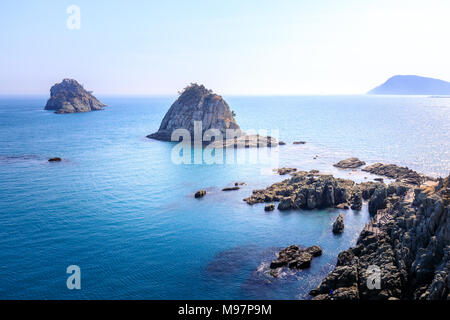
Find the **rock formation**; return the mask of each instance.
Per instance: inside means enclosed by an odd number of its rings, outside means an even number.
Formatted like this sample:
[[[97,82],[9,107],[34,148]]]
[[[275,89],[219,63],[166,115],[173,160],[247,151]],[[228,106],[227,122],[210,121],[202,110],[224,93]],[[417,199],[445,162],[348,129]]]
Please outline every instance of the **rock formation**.
[[[339,161],[338,163],[334,164],[335,167],[342,168],[357,168],[361,166],[367,164],[363,161],[362,161],[355,157],[351,158]]]
[[[338,234],[342,233],[344,230],[344,221],[342,213],[339,214],[339,215],[333,224],[333,225],[332,229],[333,233]]]
[[[196,198],[200,198],[206,195],[207,191],[206,193],[206,190],[200,190],[198,191],[194,194],[195,199]]]
[[[380,192],[375,191],[378,203],[385,202],[384,208],[379,209],[360,234],[356,246],[340,253],[336,267],[322,282],[318,287],[310,292],[316,299],[335,300],[343,299],[382,300],[395,299],[450,300],[450,225],[449,202],[450,190],[449,177],[440,180],[433,185],[424,185],[419,188],[409,185],[393,183]]]
[[[76,80],[70,79],[64,79],[61,83],[55,84],[50,90],[50,97],[45,107],[45,110],[55,110],[55,113],[68,113],[85,112],[101,110],[106,106],[94,97],[91,92],[86,91]]]
[[[146,137],[164,141],[172,141],[172,133],[177,129],[184,129],[188,130],[192,139],[194,139],[195,123],[201,124],[201,127],[197,129],[200,140],[207,130],[213,129],[222,135],[222,141],[201,141],[205,144],[212,143],[214,148],[231,147],[253,147],[272,146],[279,145],[275,138],[256,135],[246,135],[240,128],[234,118],[234,114],[230,109],[228,104],[221,96],[214,93],[210,90],[201,85],[193,83],[185,88],[177,99],[172,105],[164,117],[158,131]]]
[[[311,262],[314,257],[319,257],[322,253],[322,249],[318,246],[312,246],[305,249],[301,249],[296,245],[292,245],[280,251],[277,259],[271,262],[270,267],[271,269],[275,269],[283,267],[288,267],[291,269],[302,269],[310,267]]]
[[[362,170],[370,173],[383,176],[403,182],[416,185],[419,185],[426,181],[432,179],[416,172],[406,167],[401,167],[394,164],[389,164],[375,163],[375,164],[365,167]]]

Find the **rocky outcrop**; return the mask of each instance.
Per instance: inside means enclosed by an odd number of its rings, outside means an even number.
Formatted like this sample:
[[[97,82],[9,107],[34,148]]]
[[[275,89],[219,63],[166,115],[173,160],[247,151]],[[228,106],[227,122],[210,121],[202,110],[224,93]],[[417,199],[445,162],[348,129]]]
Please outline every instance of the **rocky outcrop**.
[[[172,141],[172,133],[177,129],[186,129],[190,134],[191,141],[195,138],[201,139],[202,144],[212,144],[213,148],[234,147],[255,147],[272,146],[279,145],[275,138],[256,135],[246,135],[240,128],[235,120],[234,115],[226,101],[219,95],[206,88],[202,85],[192,83],[183,90],[178,98],[172,105],[164,117],[161,123],[158,131],[146,137],[164,141]],[[218,134],[221,134],[221,139],[216,141]],[[210,134],[211,135],[208,139],[204,139]]]
[[[275,208],[275,204],[271,203],[273,204],[269,204],[265,206],[264,210],[267,211],[273,211]]]
[[[295,172],[296,171],[298,170],[295,168],[281,167],[283,168],[274,169],[274,171],[278,173],[280,175],[284,175]]]
[[[344,221],[342,213],[339,214],[339,215],[333,224],[333,225],[332,229],[333,233],[338,234],[342,233],[344,230]]]
[[[394,164],[388,164],[376,163],[366,167],[361,170],[370,173],[387,177],[392,179],[396,179],[396,181],[417,185],[420,185],[427,180],[432,179],[416,172],[406,167],[401,167]]]
[[[226,187],[221,190],[223,191],[233,191],[238,190],[241,188],[238,186],[235,186],[231,187]]]
[[[106,105],[100,102],[97,98],[93,96],[91,92],[86,91],[76,80],[70,79],[64,79],[61,83],[55,84],[50,90],[50,97],[45,107],[45,110],[55,110],[55,113],[72,113],[102,110]]]
[[[357,168],[366,164],[364,161],[362,161],[355,157],[351,158],[339,161],[338,163],[334,164],[335,167],[342,168]]]
[[[48,159],[48,162],[60,162],[63,160],[59,157],[55,157]]]
[[[196,198],[200,198],[205,196],[207,192],[205,191],[207,190],[200,190],[198,191],[194,194],[195,199]]]
[[[272,185],[265,189],[259,190],[254,190],[252,195],[244,200],[251,205],[256,203],[273,202],[279,202],[278,210],[301,209],[330,208],[347,202],[353,190],[355,184],[352,180],[339,179],[329,175],[323,175],[313,171],[308,172],[300,171],[292,174],[291,178]]]
[[[310,267],[313,257],[319,257],[322,253],[322,249],[318,246],[312,246],[305,249],[301,249],[296,245],[292,245],[280,251],[277,259],[271,262],[270,267],[271,269],[275,269],[284,267],[288,267],[291,269],[302,269]]]
[[[381,193],[375,190],[373,196],[380,197],[387,195],[385,209],[379,209],[361,233],[355,246],[340,253],[338,257],[336,267],[322,282],[318,287],[309,293],[317,299],[335,300],[344,299],[381,300],[395,299],[450,300],[450,283],[449,279],[450,263],[450,225],[449,204],[446,200],[449,193],[449,177],[438,181],[434,186],[427,185],[416,188],[409,185],[395,183],[388,186]]]

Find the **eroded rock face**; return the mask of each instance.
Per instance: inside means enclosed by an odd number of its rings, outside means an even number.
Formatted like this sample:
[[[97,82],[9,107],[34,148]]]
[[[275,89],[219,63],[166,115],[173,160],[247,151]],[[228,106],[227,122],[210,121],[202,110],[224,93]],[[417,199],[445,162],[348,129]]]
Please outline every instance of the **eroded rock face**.
[[[166,141],[171,141],[172,132],[177,129],[186,129],[190,132],[192,139],[194,136],[194,121],[201,121],[202,125],[202,134],[209,129],[217,129],[225,136],[227,128],[235,130],[238,137],[244,134],[235,120],[232,112],[229,106],[221,96],[214,93],[202,85],[192,84],[185,88],[179,97],[172,105],[162,120],[159,130],[155,133],[149,135],[148,138]]]
[[[362,161],[355,157],[351,158],[339,161],[338,163],[334,164],[335,167],[342,168],[357,168],[361,166],[367,164],[363,161]]]
[[[100,102],[97,98],[93,96],[91,92],[86,91],[76,80],[70,79],[64,79],[61,83],[55,84],[50,90],[50,97],[45,107],[45,110],[55,110],[55,113],[72,113],[102,110],[106,105]]]
[[[361,233],[358,239],[356,246],[340,253],[338,259],[336,267],[322,282],[318,287],[309,293],[317,299],[354,299],[373,300],[404,299],[443,300],[450,299],[450,284],[449,280],[450,264],[450,225],[449,204],[444,200],[448,192],[448,177],[434,188],[423,187],[414,189],[409,185],[390,184],[386,189],[387,196],[386,208],[377,210],[375,215]],[[379,286],[373,285],[374,272],[378,267],[379,273]]]

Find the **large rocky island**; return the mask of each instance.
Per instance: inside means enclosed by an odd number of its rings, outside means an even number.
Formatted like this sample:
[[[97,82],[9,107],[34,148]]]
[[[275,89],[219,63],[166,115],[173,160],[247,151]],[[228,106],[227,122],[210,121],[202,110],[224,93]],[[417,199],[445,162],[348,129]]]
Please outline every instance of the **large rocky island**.
[[[237,147],[249,147],[268,146],[279,145],[275,138],[256,135],[247,135],[242,131],[234,118],[234,114],[225,100],[219,95],[206,88],[205,86],[192,83],[181,92],[179,97],[172,105],[164,117],[161,123],[158,131],[147,136],[149,138],[164,141],[172,141],[172,133],[178,129],[186,129],[194,140],[195,122],[201,123],[201,133],[202,137],[209,129],[214,129],[222,135],[223,141],[213,141],[215,147],[226,147],[231,145]],[[227,139],[227,133],[233,132],[231,139]],[[203,143],[208,143],[208,141],[203,141]]]
[[[387,80],[385,83],[369,91],[368,94],[389,95],[450,95],[450,83],[442,80],[412,75],[396,75]]]
[[[61,114],[66,113],[88,112],[91,111],[103,110],[106,105],[100,102],[97,98],[93,96],[91,92],[87,91],[74,79],[64,79],[63,81],[52,86],[50,90],[50,97],[45,107],[45,110],[55,110],[55,113]]]

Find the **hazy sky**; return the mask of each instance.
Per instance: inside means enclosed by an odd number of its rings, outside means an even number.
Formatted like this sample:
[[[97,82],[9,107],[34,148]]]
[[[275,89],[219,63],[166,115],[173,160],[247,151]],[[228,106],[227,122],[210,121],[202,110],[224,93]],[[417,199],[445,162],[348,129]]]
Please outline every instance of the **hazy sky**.
[[[450,80],[450,0],[444,0],[363,0],[333,0],[248,1],[244,0],[170,1],[103,1],[59,0],[19,1],[0,1],[0,94],[32,93],[47,94],[51,85],[66,77],[75,78],[88,89],[101,94],[173,94],[190,82],[199,82],[221,94],[333,94],[364,93],[394,74],[415,74]],[[69,30],[66,25],[68,5],[78,5],[81,10],[81,29]]]

